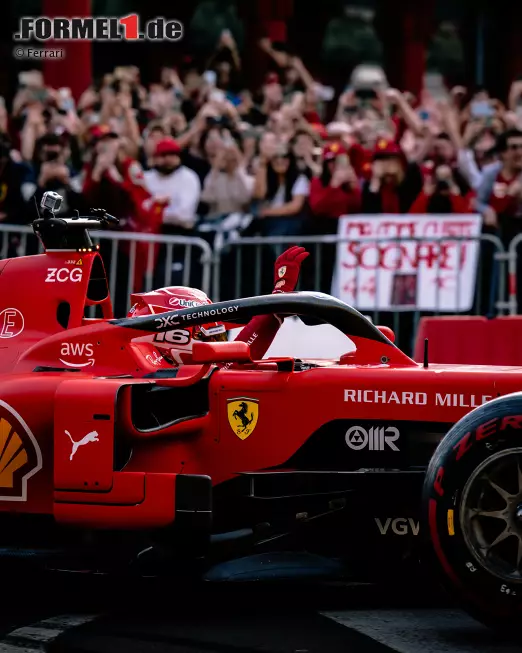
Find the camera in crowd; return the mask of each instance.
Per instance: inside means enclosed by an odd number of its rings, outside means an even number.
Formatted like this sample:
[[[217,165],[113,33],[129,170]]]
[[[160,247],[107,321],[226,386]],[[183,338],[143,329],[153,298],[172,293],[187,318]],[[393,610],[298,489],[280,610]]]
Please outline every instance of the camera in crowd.
[[[224,128],[226,129],[230,129],[234,126],[233,123],[228,116],[207,116],[206,121],[207,128],[218,127]]]
[[[378,98],[378,92],[390,87],[383,69],[379,66],[373,65],[363,64],[356,67],[353,71],[350,80],[350,85],[354,93],[360,104],[366,104]]]

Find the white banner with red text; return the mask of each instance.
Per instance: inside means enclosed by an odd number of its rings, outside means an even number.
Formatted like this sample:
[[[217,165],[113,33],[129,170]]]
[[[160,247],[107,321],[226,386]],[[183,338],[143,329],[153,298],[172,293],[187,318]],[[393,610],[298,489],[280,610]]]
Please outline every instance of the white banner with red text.
[[[455,312],[465,312],[471,310],[474,302],[482,220],[480,215],[433,214],[419,215],[346,215],[339,219],[338,237],[349,241],[338,243],[336,261],[331,294],[360,310],[367,311],[371,310]]]

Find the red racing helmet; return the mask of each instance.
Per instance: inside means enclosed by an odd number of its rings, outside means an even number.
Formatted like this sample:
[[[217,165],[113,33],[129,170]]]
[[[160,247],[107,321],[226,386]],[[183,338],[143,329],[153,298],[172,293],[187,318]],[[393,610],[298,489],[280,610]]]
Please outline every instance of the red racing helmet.
[[[189,326],[181,325],[167,332],[153,334],[134,339],[139,342],[149,342],[158,348],[166,359],[175,364],[186,364],[191,362],[192,346],[194,341],[204,341],[211,342],[227,340],[226,326],[221,322],[214,322],[203,325]],[[212,303],[208,296],[202,291],[193,288],[181,286],[173,286],[149,292],[131,294],[131,300],[132,306],[128,313],[129,318],[162,313],[179,309],[198,307]]]

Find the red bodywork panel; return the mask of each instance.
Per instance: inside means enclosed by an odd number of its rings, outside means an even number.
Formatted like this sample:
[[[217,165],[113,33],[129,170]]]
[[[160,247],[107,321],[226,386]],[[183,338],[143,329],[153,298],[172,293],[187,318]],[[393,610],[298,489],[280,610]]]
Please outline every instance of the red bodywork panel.
[[[473,408],[495,397],[522,389],[522,368],[431,365],[426,369],[411,360],[384,337],[381,341],[354,336],[356,351],[312,369],[296,370],[292,359],[251,361],[245,342],[223,347],[201,346],[199,364],[182,367],[175,378],[160,378],[155,372],[171,369],[165,361],[152,360],[133,339],[144,334],[113,322],[105,272],[98,253],[56,252],[0,262],[0,511],[52,514],[58,522],[84,528],[157,528],[172,523],[175,512],[176,476],[181,474],[210,475],[215,486],[243,472],[284,465],[323,425],[336,420],[369,420],[453,424]],[[104,319],[84,319],[86,306],[101,305]],[[235,369],[221,370],[211,362],[214,353],[217,361],[236,361]],[[129,449],[128,461],[118,464],[115,453],[123,445]],[[159,419],[158,414],[172,409],[172,419]],[[153,407],[157,397],[163,397],[160,410]]]
[[[219,371],[212,375],[210,383],[210,412],[204,417],[181,425],[135,436],[138,441],[127,470],[147,469],[162,473],[169,469],[193,474],[206,473],[217,484],[231,478],[240,471],[252,471],[282,465],[325,423],[334,420],[370,420],[454,423],[484,401],[518,390],[522,387],[522,368],[504,369],[434,366],[426,370],[421,367],[392,369],[386,366],[362,367],[337,365],[300,372],[262,371]],[[249,436],[242,440],[230,425],[227,404],[235,398],[246,398],[257,402],[257,423]]]

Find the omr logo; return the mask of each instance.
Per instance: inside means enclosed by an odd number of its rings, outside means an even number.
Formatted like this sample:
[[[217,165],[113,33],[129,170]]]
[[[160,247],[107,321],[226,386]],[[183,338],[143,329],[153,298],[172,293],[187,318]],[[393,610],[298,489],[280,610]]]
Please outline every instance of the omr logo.
[[[359,426],[353,426],[346,432],[345,439],[347,446],[354,450],[361,450],[367,447],[369,450],[382,451],[387,447],[395,451],[399,451],[399,449],[394,443],[400,436],[399,430],[394,427],[372,427],[367,431],[363,428]]]

